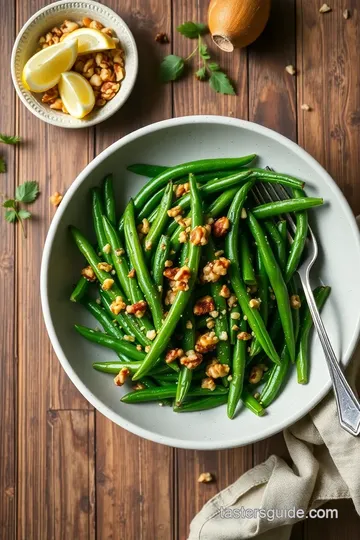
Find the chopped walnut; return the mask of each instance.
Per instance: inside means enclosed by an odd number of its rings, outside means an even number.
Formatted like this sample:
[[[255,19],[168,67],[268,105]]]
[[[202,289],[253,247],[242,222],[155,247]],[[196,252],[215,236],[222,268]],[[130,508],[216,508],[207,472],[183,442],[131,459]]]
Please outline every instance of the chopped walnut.
[[[252,309],[259,309],[260,305],[260,300],[254,298],[249,301],[249,307]]]
[[[108,242],[103,248],[103,250],[102,248],[103,253],[108,254],[110,254],[111,250],[111,246]]]
[[[123,339],[126,341],[131,342],[135,342],[135,337],[131,335],[124,335]]]
[[[167,34],[163,32],[158,32],[155,37],[155,41],[162,44],[166,44],[170,42],[169,41]]]
[[[204,354],[209,352],[215,349],[219,339],[216,335],[214,331],[211,331],[204,334],[200,335],[196,341],[195,348],[196,351]]]
[[[299,295],[292,295],[290,298],[290,304],[293,309],[300,309],[301,307],[301,301]]]
[[[130,314],[134,314],[136,318],[142,318],[144,315],[146,311],[147,307],[147,302],[143,300],[138,302],[131,305],[126,306],[126,312]]]
[[[219,312],[216,310],[214,310],[209,313],[212,318],[217,318],[219,316]]]
[[[187,320],[185,325],[186,329],[191,329],[193,328],[193,324],[191,320]]]
[[[139,382],[136,383],[136,384],[132,386],[132,389],[135,391],[142,390],[146,388],[145,385]]]
[[[237,297],[235,295],[231,295],[228,300],[227,303],[229,308],[231,309],[237,305]]]
[[[122,257],[120,256],[124,255],[125,251],[123,248],[118,248],[120,249],[115,249],[115,255],[118,257]]]
[[[178,224],[179,225],[185,229],[185,232],[190,232],[191,218],[192,217],[183,218],[180,216],[178,216],[180,219],[175,218]]]
[[[240,313],[236,311],[235,311],[231,313],[230,316],[231,319],[236,320],[240,319]]]
[[[153,340],[156,338],[156,331],[154,330],[148,330],[146,333],[146,337],[152,341]]]
[[[215,321],[211,318],[209,318],[206,322],[206,327],[211,330],[212,329],[215,327]]]
[[[322,13],[326,13],[332,11],[331,7],[325,3],[320,7],[319,12]]]
[[[51,88],[44,93],[42,97],[42,102],[45,103],[51,104],[55,102],[59,95],[58,87],[57,86],[53,86],[55,87]]]
[[[203,472],[205,473],[201,473],[198,479],[198,482],[203,483],[208,483],[212,481],[213,479],[212,475],[208,472]]]
[[[191,276],[191,271],[189,267],[185,265],[181,267],[175,275],[174,278],[175,281],[183,281],[188,282]]]
[[[174,190],[176,198],[179,198],[190,191],[190,184],[187,182],[185,182],[187,183],[174,185]]]
[[[164,301],[165,305],[171,305],[174,303],[177,293],[177,291],[174,291],[170,289],[166,293]]]
[[[194,245],[200,245],[202,246],[207,244],[208,242],[208,238],[210,233],[209,228],[211,226],[198,226],[193,229],[192,230],[190,234],[190,242]]]
[[[180,357],[180,364],[186,366],[188,369],[192,370],[199,366],[203,360],[203,356],[200,352],[196,352],[192,350],[188,350],[190,351],[186,351],[185,356]]]
[[[101,30],[105,27],[99,22],[94,20],[92,21],[91,22],[89,26],[91,26],[89,27],[97,30]]]
[[[179,243],[186,243],[188,239],[188,236],[186,232],[185,231],[181,231],[179,235]]]
[[[207,376],[213,378],[213,379],[220,378],[224,377],[228,375],[230,370],[230,366],[227,364],[222,364],[215,358],[210,362],[212,363],[208,364],[205,371]]]
[[[140,353],[143,349],[142,345],[138,345],[140,344],[136,345],[136,348]]]
[[[286,72],[293,76],[296,74],[296,70],[294,66],[292,65],[287,65],[285,68]]]
[[[168,216],[171,217],[175,218],[177,216],[182,214],[183,212],[183,208],[182,210],[181,206],[175,206],[167,211]]]
[[[222,341],[227,341],[228,339],[228,335],[226,331],[221,331],[223,332],[220,332],[219,336],[219,340]]]
[[[117,296],[110,306],[110,309],[113,314],[118,315],[121,311],[125,310],[126,306],[126,305],[121,296]]]
[[[246,219],[247,217],[247,212],[245,208],[242,208],[241,211],[240,218],[242,219]]]
[[[212,228],[214,236],[220,238],[220,237],[224,237],[228,232],[230,228],[230,223],[229,219],[225,216],[220,218],[215,221]]]
[[[130,370],[127,368],[122,368],[114,379],[114,381],[117,386],[121,386],[123,385],[130,374]]]
[[[137,226],[137,229],[140,233],[145,235],[148,234],[148,233],[150,229],[150,224],[148,220],[149,219],[144,218],[142,221],[142,223]]]
[[[148,354],[150,352],[151,348],[150,344],[149,346],[148,344],[146,347],[145,345],[145,353]]]
[[[167,279],[174,280],[175,276],[178,272],[179,271],[179,267],[167,267],[163,272],[163,274]]]
[[[114,283],[114,280],[110,278],[106,279],[105,279],[102,285],[102,289],[105,290],[110,290]]]
[[[113,269],[112,265],[105,262],[101,262],[97,264],[97,268],[102,271],[104,271],[108,273]]]
[[[164,268],[169,268],[173,266],[173,261],[171,260],[166,260],[164,266],[166,267]]]
[[[301,110],[308,111],[312,110],[311,109],[309,105],[305,103],[301,105]]]
[[[172,349],[167,352],[165,358],[165,362],[168,364],[173,362],[177,359],[182,357],[184,355],[184,351],[183,350],[179,348],[174,348],[176,349]]]
[[[214,381],[211,377],[207,377],[207,378],[202,379],[201,384],[201,388],[203,388],[208,389],[212,391],[215,390],[216,386],[215,382]]]
[[[200,316],[200,315],[204,315],[211,312],[211,311],[215,310],[215,304],[213,299],[210,295],[206,295],[206,296],[199,298],[195,303],[193,310],[194,314]]]
[[[131,279],[135,278],[136,272],[135,268],[132,268],[129,272],[127,277],[131,278]]]
[[[230,261],[224,257],[220,257],[219,259],[215,259],[214,261],[207,263],[203,269],[202,277],[203,281],[208,282],[216,282],[223,276],[227,274],[227,270],[230,265]]]
[[[63,24],[60,27],[60,31],[65,34],[66,33],[70,33],[79,28],[79,25],[73,21],[65,20]]]
[[[59,206],[60,202],[62,201],[63,197],[59,192],[55,192],[52,196],[51,194],[50,200],[51,204],[52,204],[56,207]]]
[[[252,337],[252,335],[250,333],[243,331],[237,335],[237,339],[241,340],[242,341],[247,341],[251,339]]]
[[[227,285],[223,285],[220,290],[219,295],[224,298],[228,299],[231,295],[231,293],[229,287]]]
[[[261,365],[256,365],[252,367],[252,368],[248,379],[251,384],[258,384],[261,380],[263,375],[263,371],[262,367],[259,366]]]
[[[90,265],[82,269],[81,274],[87,281],[92,282],[96,281],[96,276],[94,271]]]

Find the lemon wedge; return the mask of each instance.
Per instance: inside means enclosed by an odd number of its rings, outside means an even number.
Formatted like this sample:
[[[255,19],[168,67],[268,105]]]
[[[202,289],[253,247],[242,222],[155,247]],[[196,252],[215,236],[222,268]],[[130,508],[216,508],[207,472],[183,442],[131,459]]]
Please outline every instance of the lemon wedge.
[[[22,80],[27,89],[33,92],[44,92],[55,86],[59,81],[62,72],[67,71],[72,67],[76,59],[78,51],[77,39],[73,39],[53,45],[40,51],[30,58],[23,69]]]
[[[114,49],[116,45],[112,38],[106,34],[98,30],[91,28],[86,27],[82,27],[68,34],[63,40],[64,43],[72,39],[78,39],[78,54],[86,54],[91,52],[95,52],[110,49]]]
[[[59,93],[65,107],[71,116],[81,119],[91,112],[95,104],[95,96],[92,87],[86,78],[76,72],[69,71],[61,74],[60,82],[58,83]]]

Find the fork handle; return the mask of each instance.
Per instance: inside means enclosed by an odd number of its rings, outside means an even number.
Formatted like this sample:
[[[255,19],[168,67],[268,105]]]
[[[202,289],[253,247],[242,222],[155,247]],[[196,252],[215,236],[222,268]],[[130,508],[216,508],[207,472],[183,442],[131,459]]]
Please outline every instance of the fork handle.
[[[348,383],[342,370],[338,362],[323,323],[312,292],[307,272],[306,276],[299,273],[305,295],[310,312],[324,352],[331,378],[336,400],[340,424],[347,432],[353,435],[359,435],[360,431],[360,404],[358,399]]]

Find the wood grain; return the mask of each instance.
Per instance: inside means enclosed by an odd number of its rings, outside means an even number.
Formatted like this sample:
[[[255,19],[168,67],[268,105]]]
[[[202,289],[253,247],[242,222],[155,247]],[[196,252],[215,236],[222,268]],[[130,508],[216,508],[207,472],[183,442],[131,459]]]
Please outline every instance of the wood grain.
[[[4,310],[0,330],[0,538],[6,538],[14,540],[16,536],[16,425],[17,367],[16,334],[16,282],[14,277],[15,273],[15,228],[5,222],[1,215],[0,254],[0,298]],[[0,131],[7,134],[16,134],[16,119],[15,96],[11,89],[11,81],[10,70],[2,69],[0,91],[1,104],[0,111]],[[7,163],[7,172],[1,175],[1,199],[13,196],[15,185],[16,148],[11,146],[1,145],[0,155]],[[15,11],[15,4],[11,2],[6,10],[4,5],[0,5],[0,14],[4,27],[4,32],[2,42],[2,57],[5,64],[10,64],[11,46],[15,36],[15,27],[14,23]]]
[[[97,492],[97,537],[105,540],[110,539],[138,538],[144,540],[168,540],[172,533],[173,482],[174,472],[173,458],[174,450],[141,439],[125,431],[97,413],[96,422],[97,457],[96,464]],[[157,44],[154,38],[158,32],[164,31],[170,34],[171,8],[170,0],[164,2],[160,0],[127,0],[120,5],[115,0],[106,3],[115,9],[127,22],[136,39],[139,53],[139,74],[133,93],[124,107],[109,121],[96,128],[96,153],[98,153],[125,134],[147,124],[170,117],[172,111],[170,87],[159,85],[156,75],[161,55],[170,47]]]

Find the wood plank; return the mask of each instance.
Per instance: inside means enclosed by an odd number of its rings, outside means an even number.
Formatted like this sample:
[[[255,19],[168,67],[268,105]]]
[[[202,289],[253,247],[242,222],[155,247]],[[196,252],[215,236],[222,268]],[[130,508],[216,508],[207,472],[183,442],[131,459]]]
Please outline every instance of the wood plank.
[[[264,32],[256,42],[249,47],[249,119],[283,134],[291,139],[296,141],[296,78],[288,74],[285,70],[286,65],[296,65],[295,22],[295,1],[273,0],[269,22]],[[286,457],[287,452],[282,433],[254,445],[254,465],[260,463],[273,453]]]
[[[47,458],[48,472],[46,480],[47,484],[47,504],[51,510],[48,515],[48,522],[47,537],[56,540],[67,540],[73,538],[95,540],[95,499],[94,456],[94,412],[85,410],[69,411],[56,411],[52,410],[47,413]]]
[[[166,540],[172,537],[173,467],[174,450],[139,438],[125,431],[97,413],[96,418],[97,457],[96,464],[97,494],[97,534],[100,539],[130,538]],[[144,125],[170,117],[172,109],[170,87],[159,86],[157,74],[160,58],[171,47],[155,43],[154,38],[158,32],[167,32],[170,36],[171,6],[170,1],[148,0],[124,1],[120,6],[116,0],[106,2],[126,21],[134,35],[138,45],[140,70],[134,91],[126,104],[115,116],[96,128],[96,154],[122,136]]]
[[[182,539],[187,537],[190,522],[196,513],[200,510],[204,503],[219,491],[234,481],[244,472],[252,466],[252,450],[249,446],[244,448],[235,449],[227,451],[199,452],[183,450],[177,450],[177,457],[178,537]],[[174,115],[179,116],[197,114],[215,114],[238,117],[248,119],[247,64],[247,51],[237,51],[231,55],[222,52],[211,45],[211,40],[208,36],[206,40],[214,54],[214,58],[235,82],[237,90],[237,96],[222,96],[215,93],[211,90],[208,84],[197,81],[193,75],[187,74],[185,78],[173,84],[174,104]],[[207,2],[202,2],[198,5],[177,0],[173,0],[173,37],[173,52],[184,57],[188,56],[196,45],[193,40],[186,39],[176,32],[176,27],[183,22],[190,20],[202,22],[207,20]],[[215,481],[209,484],[199,484],[197,480],[201,472],[210,472],[214,475]]]
[[[15,267],[15,230],[13,225],[6,223],[2,215],[1,220],[0,249],[0,296],[4,310],[0,331],[0,448],[0,537],[12,540],[16,537],[16,421],[17,369],[15,325],[16,313],[16,285],[14,277]],[[10,89],[12,85],[10,70],[2,68],[2,79],[0,87],[1,106],[0,111],[0,120],[1,132],[12,135],[16,133],[16,113],[14,92]],[[0,12],[3,23],[2,57],[5,64],[9,66],[12,46],[15,36],[15,2],[13,1],[0,8]],[[15,183],[15,147],[1,145],[0,156],[5,159],[7,166],[7,174],[1,174],[1,191],[4,196],[12,198],[14,193]]]
[[[63,192],[88,161],[90,143],[86,129],[82,133],[50,127],[33,116],[20,103],[18,121],[20,135],[24,136],[26,142],[19,151],[17,174],[17,183],[34,178],[40,183],[41,196],[32,206],[33,218],[26,223],[28,239],[23,238],[18,227],[17,232],[17,275],[19,307],[18,328],[19,371],[18,380],[19,390],[18,457],[18,539],[47,538],[48,525],[53,517],[54,508],[48,500],[46,489],[47,477],[53,472],[48,468],[47,451],[48,447],[47,412],[50,407],[87,409],[88,405],[62,371],[51,350],[42,317],[38,287],[42,251],[48,226],[54,211],[49,202],[49,197],[55,190]],[[35,11],[47,4],[44,0],[38,0],[30,4],[17,1],[17,32]],[[69,465],[64,455],[60,453],[59,460],[65,458],[60,467],[65,470]],[[60,528],[66,525],[61,521]]]

